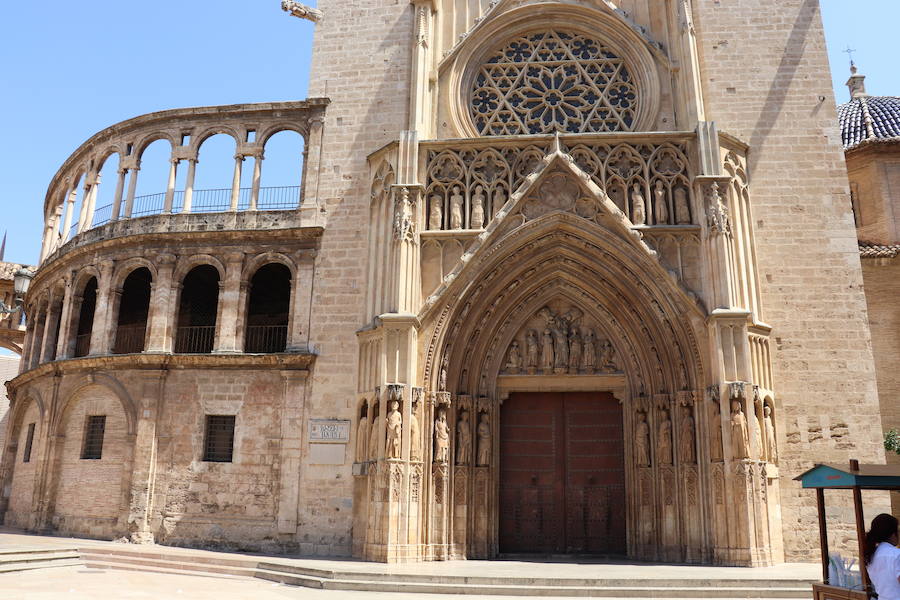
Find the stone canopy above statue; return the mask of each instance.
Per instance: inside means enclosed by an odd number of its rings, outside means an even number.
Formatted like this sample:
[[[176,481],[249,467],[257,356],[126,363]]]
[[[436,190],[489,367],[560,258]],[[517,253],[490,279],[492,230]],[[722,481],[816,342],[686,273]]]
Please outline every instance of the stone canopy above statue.
[[[603,330],[577,307],[551,303],[538,311],[515,336],[507,350],[505,364],[500,374],[557,375],[567,374],[576,375],[612,374],[619,372],[616,362],[616,352],[609,340],[597,336],[597,330]]]

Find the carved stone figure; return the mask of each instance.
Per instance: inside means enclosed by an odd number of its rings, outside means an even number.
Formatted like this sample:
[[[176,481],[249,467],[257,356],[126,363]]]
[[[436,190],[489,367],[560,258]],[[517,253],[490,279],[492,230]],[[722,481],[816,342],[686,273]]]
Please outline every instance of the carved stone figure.
[[[690,406],[684,406],[679,431],[679,458],[684,463],[696,463],[696,458],[695,435],[694,431],[695,423]]]
[[[686,190],[681,187],[677,187],[674,192],[675,210],[676,224],[691,224],[690,212]]]
[[[530,375],[534,373],[539,363],[539,349],[536,331],[530,329],[526,337],[526,354],[525,365]]]
[[[429,227],[430,230],[440,230],[442,225],[442,199],[437,195],[432,195],[430,198]]]
[[[402,416],[399,410],[399,404],[396,400],[392,400],[389,405],[389,411],[386,417],[387,432],[387,436],[385,456],[388,458],[401,458],[402,422]]]
[[[662,180],[657,180],[655,185],[654,194],[654,208],[656,220],[656,224],[661,225],[665,225],[669,223],[668,209],[666,197],[666,191]]]
[[[670,419],[668,410],[662,409],[660,412],[660,420],[658,428],[658,455],[661,464],[667,465],[672,464],[672,423]]]
[[[742,408],[741,402],[737,400],[732,400],[731,428],[731,438],[732,454],[734,458],[739,459],[749,458],[749,445],[748,424]]]
[[[582,339],[578,330],[574,328],[569,337],[569,372],[573,374],[577,374],[582,360]]]
[[[568,366],[569,353],[568,338],[566,331],[561,328],[557,328],[553,330],[553,334],[555,359],[554,365],[557,370],[566,370]]]
[[[518,341],[513,340],[508,352],[506,368],[511,373],[518,373],[522,365],[522,359]]]
[[[485,210],[484,212],[485,198],[482,185],[478,185],[475,189],[475,193],[472,198],[472,206],[470,222],[470,229],[480,229],[484,227],[484,222]]]
[[[586,374],[593,374],[596,366],[596,352],[595,339],[593,330],[588,330],[585,334],[583,341],[582,354],[582,368]]]
[[[601,370],[606,373],[614,373],[617,369],[615,362],[615,351],[609,340],[605,340],[601,346],[600,357]]]
[[[445,355],[442,360],[439,375],[439,391],[447,391],[447,379],[448,357]]]
[[[459,420],[457,424],[456,433],[456,464],[462,466],[469,465],[471,460],[471,440],[470,425],[467,411],[461,411]]]
[[[282,10],[289,13],[293,16],[311,21],[316,24],[325,15],[322,11],[318,9],[310,7],[292,0],[282,0],[281,4]]]
[[[459,186],[454,186],[450,201],[450,229],[457,230],[462,228],[463,208],[464,197],[461,195]]]
[[[722,434],[722,420],[721,409],[718,402],[713,403],[713,414],[710,425],[711,429],[710,456],[712,461],[721,461],[723,458],[723,450],[722,445],[723,441]]]
[[[766,458],[769,462],[776,463],[778,459],[777,448],[777,444],[771,406],[765,403],[764,408],[764,418],[766,437]]]
[[[442,408],[438,410],[438,415],[434,425],[434,461],[438,463],[444,463],[448,462],[449,456],[449,428],[446,421],[446,410]]]
[[[554,361],[554,353],[553,340],[550,329],[545,329],[542,336],[541,357],[541,365],[544,370],[548,372],[553,369]]]
[[[634,225],[644,225],[646,222],[646,214],[645,201],[640,184],[636,183],[633,185],[632,198],[632,221]]]
[[[764,444],[763,437],[764,422],[761,414],[757,413],[754,420],[754,434],[759,460],[766,460],[766,448]]]
[[[359,418],[357,434],[356,453],[356,462],[363,462],[367,460],[367,450],[369,442],[368,429],[368,417],[364,414]]]
[[[507,199],[505,195],[504,189],[501,187],[497,187],[494,194],[492,205],[492,216],[496,215],[500,208],[506,203]]]
[[[491,449],[491,430],[487,413],[482,413],[477,429],[477,466],[488,466],[490,463]]]
[[[646,419],[646,413],[639,410],[636,414],[638,420],[635,429],[635,437],[634,441],[635,451],[635,459],[638,466],[646,467],[650,467],[650,433],[649,426]]]
[[[381,430],[380,425],[377,419],[377,414],[373,418],[370,429],[369,451],[368,456],[369,460],[377,460],[379,457],[379,448],[383,445],[381,441],[383,438],[381,435]]]
[[[421,436],[416,412],[418,407],[414,406],[410,416],[410,424],[409,428],[410,436],[410,460],[421,460]]]

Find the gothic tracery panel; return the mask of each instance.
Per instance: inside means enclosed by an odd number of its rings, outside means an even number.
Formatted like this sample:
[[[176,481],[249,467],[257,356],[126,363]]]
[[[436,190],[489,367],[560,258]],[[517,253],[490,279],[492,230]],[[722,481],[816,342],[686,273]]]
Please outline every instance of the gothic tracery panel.
[[[633,128],[639,99],[637,88],[623,59],[600,40],[571,31],[549,30],[516,37],[488,56],[474,80],[470,95],[472,119],[480,135],[506,135],[551,133],[557,131],[571,133],[629,131]]]

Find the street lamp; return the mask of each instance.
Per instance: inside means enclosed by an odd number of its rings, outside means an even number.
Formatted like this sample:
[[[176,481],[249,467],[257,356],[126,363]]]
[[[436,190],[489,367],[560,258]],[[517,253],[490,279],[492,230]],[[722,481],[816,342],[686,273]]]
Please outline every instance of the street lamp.
[[[14,273],[14,305],[11,307],[0,301],[0,314],[9,314],[15,312],[21,307],[33,277],[34,277],[34,272],[26,268],[22,267]]]

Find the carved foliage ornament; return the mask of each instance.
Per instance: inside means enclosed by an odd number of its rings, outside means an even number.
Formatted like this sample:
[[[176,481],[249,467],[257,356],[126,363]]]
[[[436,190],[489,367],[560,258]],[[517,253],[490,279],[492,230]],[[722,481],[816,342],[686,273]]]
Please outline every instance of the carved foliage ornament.
[[[575,32],[558,30],[550,30],[521,36],[509,41],[488,57],[473,81],[470,98],[472,118],[479,135],[543,134],[557,131],[570,133],[628,131],[633,129],[639,100],[636,86],[624,61],[601,41]]]

